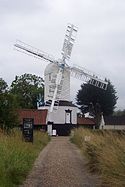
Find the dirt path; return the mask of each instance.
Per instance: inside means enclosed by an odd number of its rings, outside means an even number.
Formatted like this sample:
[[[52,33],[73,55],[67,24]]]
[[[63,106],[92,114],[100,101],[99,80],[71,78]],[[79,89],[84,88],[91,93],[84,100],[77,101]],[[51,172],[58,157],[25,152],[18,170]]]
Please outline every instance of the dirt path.
[[[51,142],[47,145],[41,153],[36,161],[32,171],[31,174],[30,174],[22,187],[91,187],[100,186],[99,183],[99,179],[95,176],[90,175],[87,171],[86,166],[85,167],[86,162],[81,155],[80,151],[79,150],[74,144],[70,143],[69,138],[67,137],[54,137],[56,138],[52,138]]]

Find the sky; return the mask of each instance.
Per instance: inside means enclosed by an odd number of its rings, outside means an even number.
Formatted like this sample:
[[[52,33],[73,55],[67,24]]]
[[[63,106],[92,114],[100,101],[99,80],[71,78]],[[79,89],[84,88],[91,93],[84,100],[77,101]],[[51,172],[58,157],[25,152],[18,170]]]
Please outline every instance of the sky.
[[[23,0],[19,1],[15,0],[0,0],[0,76],[10,85],[15,78],[16,75],[21,75],[25,73],[31,73],[43,77],[45,68],[48,62],[43,61],[19,52],[14,49],[14,45],[17,39],[44,51],[51,55],[53,55],[56,59],[61,58],[61,54],[67,23],[71,23],[78,27],[78,31],[77,36],[69,63],[78,65],[109,79],[116,89],[118,98],[117,109],[125,109],[125,62],[125,0],[52,0]],[[71,78],[71,100],[75,101],[77,91],[80,89],[82,82],[77,80],[78,79]]]

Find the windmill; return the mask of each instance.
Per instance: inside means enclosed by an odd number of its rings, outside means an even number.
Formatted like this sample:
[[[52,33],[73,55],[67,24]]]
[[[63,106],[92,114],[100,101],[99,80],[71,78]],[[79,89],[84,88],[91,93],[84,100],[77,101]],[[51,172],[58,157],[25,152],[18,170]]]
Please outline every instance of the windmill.
[[[16,48],[18,50],[29,55],[33,55],[33,56],[46,61],[51,62],[47,66],[44,73],[45,79],[45,93],[44,95],[45,105],[49,107],[49,117],[48,121],[51,121],[51,117],[52,113],[58,109],[59,103],[62,100],[69,101],[70,99],[70,75],[87,83],[102,89],[106,90],[107,88],[107,83],[104,78],[100,77],[89,71],[77,65],[74,65],[70,66],[67,62],[69,61],[71,54],[74,42],[76,37],[77,29],[73,24],[68,24],[66,31],[65,37],[62,50],[62,58],[57,60],[55,59],[51,56],[42,51],[31,46],[26,44],[26,43],[19,41],[15,44],[14,45]]]

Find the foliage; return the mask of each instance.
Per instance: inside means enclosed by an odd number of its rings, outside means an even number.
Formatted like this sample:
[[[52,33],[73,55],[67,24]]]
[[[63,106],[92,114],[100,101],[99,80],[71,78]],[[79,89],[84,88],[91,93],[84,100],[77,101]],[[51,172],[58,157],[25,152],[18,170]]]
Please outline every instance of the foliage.
[[[92,131],[84,129],[79,129],[74,131],[74,135],[72,138],[72,142],[79,146],[79,147],[86,156],[88,160],[88,166],[91,172],[98,172],[100,175],[102,179],[102,186],[117,186],[121,187],[125,186],[125,134],[124,132],[110,131],[104,131],[96,130]]]
[[[31,169],[34,162],[39,153],[48,142],[49,141],[49,137],[46,134],[39,131],[34,133],[34,143],[27,143],[22,141],[21,132],[22,131],[17,131],[13,134],[10,135],[12,136],[6,136],[2,134],[0,134],[0,186],[3,187],[15,187],[22,183],[23,181],[26,177],[28,173]]]
[[[8,86],[6,82],[1,78],[0,79],[0,128],[4,130],[4,132],[5,132],[9,133],[13,127],[15,127],[18,123],[18,118],[16,112],[17,105],[16,98],[14,95],[10,94],[8,90]]]
[[[18,100],[18,102],[21,108],[36,108],[37,106],[37,99],[39,94],[41,94],[43,97],[44,86],[44,82],[42,78],[35,75],[29,74],[24,74],[20,76],[16,76],[14,81],[12,82],[11,87],[11,93],[12,93],[17,96]]]
[[[8,86],[6,82],[1,78],[0,79],[0,94],[5,92],[6,91],[7,91]]]
[[[94,107],[95,110],[97,103],[99,103],[101,107],[101,113],[102,111],[104,115],[108,115],[112,114],[116,104],[118,97],[116,95],[116,91],[114,87],[109,80],[108,83],[107,90],[104,90],[93,86],[89,84],[82,84],[80,89],[77,94],[77,104],[80,105],[80,108],[83,114],[88,111],[88,106],[92,103]]]
[[[19,122],[18,121],[18,117],[17,112],[16,112],[18,108],[36,108],[37,102],[37,98],[40,93],[43,95],[44,86],[43,83],[43,79],[40,77],[30,74],[23,74],[25,75],[17,76],[16,77],[14,81],[13,81],[11,85],[11,89],[9,91],[7,83],[1,78],[0,79],[0,129],[1,127],[4,131],[5,132],[9,133],[13,127],[17,126]]]
[[[113,115],[116,116],[123,116],[124,115],[125,117],[125,108],[124,110],[120,110],[114,111]]]
[[[18,104],[17,104],[15,96],[11,94],[6,92],[7,93],[0,93],[0,128],[4,130],[4,132],[10,133],[11,129],[18,125],[18,117],[16,111],[17,106],[18,108]]]

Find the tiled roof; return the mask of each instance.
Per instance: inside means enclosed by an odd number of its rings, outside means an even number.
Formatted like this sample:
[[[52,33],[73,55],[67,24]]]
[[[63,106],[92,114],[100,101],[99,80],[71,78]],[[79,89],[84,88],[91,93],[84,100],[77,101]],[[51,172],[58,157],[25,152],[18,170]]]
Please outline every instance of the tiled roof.
[[[20,123],[21,124],[23,124],[23,118],[33,118],[34,120],[34,125],[45,125],[46,123],[47,111],[49,110],[45,109],[43,110],[31,109],[22,109],[18,110],[19,117]]]
[[[78,117],[77,119],[77,123],[81,125],[95,125],[95,123],[93,119],[82,117]]]

